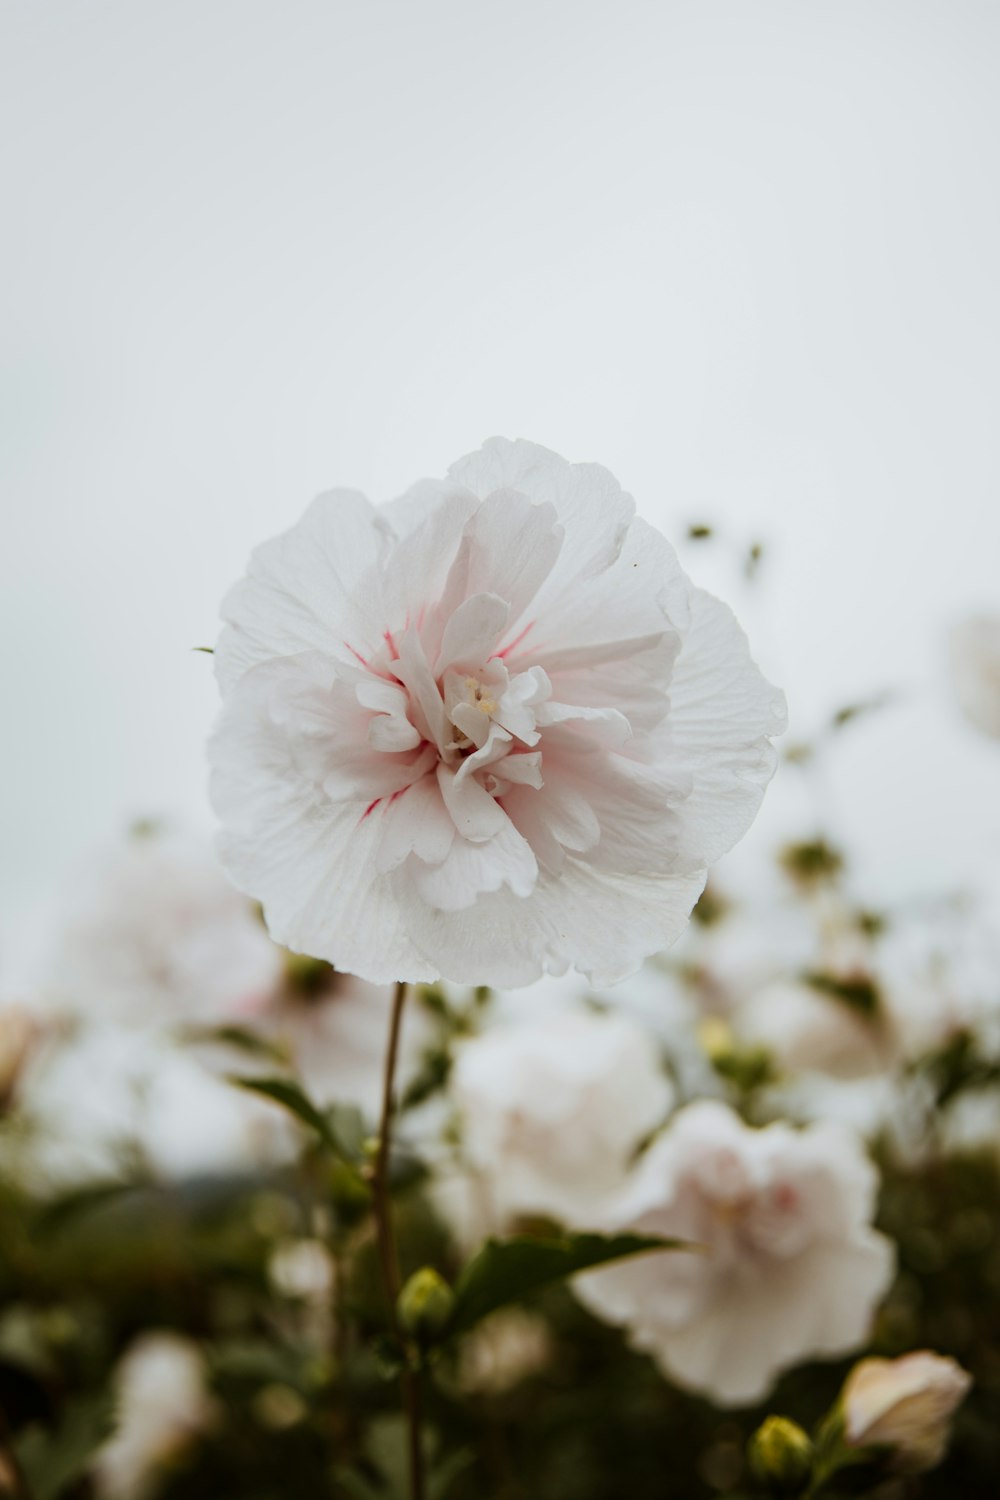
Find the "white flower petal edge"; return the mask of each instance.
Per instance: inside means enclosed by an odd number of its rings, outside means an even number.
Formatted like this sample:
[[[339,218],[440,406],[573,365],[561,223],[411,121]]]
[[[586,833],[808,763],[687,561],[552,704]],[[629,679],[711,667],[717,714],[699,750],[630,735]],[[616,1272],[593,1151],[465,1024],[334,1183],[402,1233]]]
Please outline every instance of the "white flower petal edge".
[[[260,901],[275,939],[374,982],[435,979],[517,986],[573,966],[605,985],[624,977],[680,934],[709,866],[747,830],[775,766],[770,738],[784,727],[783,699],[751,662],[745,638],[727,608],[690,584],[666,540],[635,516],[633,503],[604,468],[571,464],[534,444],[493,439],[439,482],[427,481],[380,511],[351,490],[321,496],[292,530],[256,549],[245,579],[228,594],[215,660],[224,706],[210,745],[212,801],[222,823],[220,852],[234,883]]]

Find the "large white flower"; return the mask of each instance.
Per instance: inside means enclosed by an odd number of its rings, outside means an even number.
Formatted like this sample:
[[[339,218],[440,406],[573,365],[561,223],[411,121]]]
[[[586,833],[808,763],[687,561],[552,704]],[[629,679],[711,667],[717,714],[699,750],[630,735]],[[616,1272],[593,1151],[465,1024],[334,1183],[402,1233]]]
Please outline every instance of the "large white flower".
[[[783,726],[783,699],[760,677],[730,610],[689,583],[667,541],[634,515],[634,504],[604,468],[570,464],[535,445],[496,439],[452,467],[446,482],[426,481],[381,510],[350,490],[322,495],[291,530],[255,551],[246,577],[228,594],[215,658],[224,706],[211,746],[213,802],[223,825],[221,855],[236,884],[260,900],[276,939],[374,981],[439,978],[517,986],[572,965],[606,982],[623,976],[680,932],[710,864],[741,836],[756,812],[775,760],[768,738]]]
[[[606,1197],[620,1189],[633,1156],[648,1135],[663,1122],[673,1096],[651,1040],[637,1024],[623,1016],[560,1010],[530,1024],[500,1026],[458,1046],[452,1077],[452,1094],[461,1116],[464,1154],[477,1176],[480,1202],[492,1227],[503,1227],[519,1215],[547,1215],[585,1226]]]
[[[840,1355],[859,1346],[867,1335],[873,1311],[892,1277],[893,1254],[890,1242],[871,1228],[878,1177],[854,1136],[833,1126],[817,1125],[798,1132],[781,1123],[755,1131],[725,1105],[706,1101],[687,1106],[646,1154],[604,1227],[681,1237],[702,1244],[708,1253],[653,1253],[577,1278],[580,1298],[599,1317],[627,1328],[632,1346],[651,1354],[674,1383],[706,1393],[721,1405],[746,1405],[763,1397],[779,1372],[810,1357]]]

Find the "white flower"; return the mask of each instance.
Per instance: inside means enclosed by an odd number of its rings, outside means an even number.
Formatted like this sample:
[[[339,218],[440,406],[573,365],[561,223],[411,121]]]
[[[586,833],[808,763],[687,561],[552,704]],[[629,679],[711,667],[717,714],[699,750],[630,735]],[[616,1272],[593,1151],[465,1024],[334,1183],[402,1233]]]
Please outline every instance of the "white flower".
[[[231,885],[210,852],[177,837],[152,834],[136,837],[93,866],[75,894],[73,909],[56,944],[51,982],[55,1000],[66,1008],[135,1025],[248,1019],[266,1002],[281,974],[282,957],[251,906]]]
[[[216,1409],[206,1389],[203,1361],[196,1345],[180,1335],[158,1331],[144,1334],[133,1343],[115,1373],[118,1399],[116,1432],[97,1454],[94,1477],[98,1494],[108,1500],[138,1500],[149,1491],[157,1471],[175,1462],[196,1437],[212,1425]]]
[[[270,1103],[233,1088],[184,1049],[156,1030],[127,1028],[109,1022],[80,1028],[66,1036],[53,1033],[30,1060],[19,1088],[18,1106],[27,1130],[16,1159],[31,1182],[53,1191],[121,1173],[138,1152],[156,1171],[169,1178],[247,1170],[266,1162],[286,1160],[293,1153],[295,1136],[290,1122]]]
[[[736,1014],[734,1025],[741,1038],[765,1047],[785,1070],[826,1074],[843,1080],[864,1077],[881,1072],[888,1059],[878,1025],[845,1002],[797,980],[776,981],[755,992]]]
[[[596,465],[573,465],[532,444],[495,439],[453,467],[446,482],[425,482],[381,510],[349,490],[322,495],[291,530],[255,551],[246,578],[228,594],[215,659],[224,705],[210,748],[213,802],[222,823],[221,855],[236,884],[262,902],[272,934],[282,943],[373,981],[436,979],[518,986],[573,965],[605,982],[620,978],[677,937],[703,884],[707,867],[742,835],[757,810],[775,761],[768,737],[783,728],[783,698],[760,677],[731,612],[688,581],[667,541],[640,519],[612,476]]]
[[[979,615],[967,620],[953,629],[951,637],[951,654],[955,689],[959,704],[969,723],[991,737],[1000,739],[1000,617]]]
[[[452,1077],[452,1093],[461,1114],[464,1155],[478,1175],[480,1194],[488,1199],[493,1219],[499,1226],[520,1215],[539,1214],[583,1225],[598,1210],[601,1199],[621,1188],[630,1160],[645,1138],[664,1120],[673,1094],[650,1041],[640,1027],[622,1016],[559,1011],[530,1024],[499,1027],[458,1046]]]
[[[597,1316],[626,1328],[633,1347],[651,1354],[669,1378],[726,1406],[748,1404],[763,1398],[779,1372],[810,1357],[841,1355],[864,1342],[875,1306],[891,1281],[893,1258],[891,1243],[870,1227],[878,1177],[853,1136],[825,1124],[797,1131],[781,1123],[754,1131],[722,1103],[700,1102],[684,1108],[646,1154],[604,1228],[682,1237],[705,1246],[708,1253],[670,1252],[640,1256],[576,1279],[580,1297]]]
[[[461,1343],[456,1374],[458,1387],[462,1394],[496,1397],[507,1393],[523,1381],[543,1371],[552,1358],[554,1347],[551,1330],[543,1318],[522,1308],[514,1307],[500,1310],[481,1321]]]
[[[995,1050],[1000,1043],[1000,1010],[997,975],[1000,965],[1000,935],[995,920],[983,905],[953,899],[893,921],[878,946],[877,965],[881,996],[895,1048],[902,1059],[913,1059],[946,1046],[960,1033],[974,1032],[988,1049]]]
[[[897,1465],[912,1472],[932,1468],[943,1458],[950,1436],[951,1417],[971,1387],[971,1376],[955,1361],[928,1351],[918,1351],[896,1359],[867,1359],[858,1364],[847,1377],[841,1397],[846,1442],[852,1447],[888,1447],[894,1449]]]

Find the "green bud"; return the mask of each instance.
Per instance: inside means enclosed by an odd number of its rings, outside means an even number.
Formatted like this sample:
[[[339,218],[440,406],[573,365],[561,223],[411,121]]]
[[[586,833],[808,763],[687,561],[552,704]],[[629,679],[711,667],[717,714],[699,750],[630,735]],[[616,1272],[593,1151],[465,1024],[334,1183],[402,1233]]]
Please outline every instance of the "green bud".
[[[814,1456],[813,1444],[805,1431],[790,1419],[773,1415],[768,1417],[752,1436],[748,1445],[748,1457],[753,1474],[776,1495],[796,1495],[805,1488],[810,1478]]]
[[[455,1300],[453,1291],[437,1271],[425,1265],[408,1279],[401,1292],[397,1304],[397,1314],[402,1331],[420,1343],[429,1343],[443,1331],[451,1316]]]

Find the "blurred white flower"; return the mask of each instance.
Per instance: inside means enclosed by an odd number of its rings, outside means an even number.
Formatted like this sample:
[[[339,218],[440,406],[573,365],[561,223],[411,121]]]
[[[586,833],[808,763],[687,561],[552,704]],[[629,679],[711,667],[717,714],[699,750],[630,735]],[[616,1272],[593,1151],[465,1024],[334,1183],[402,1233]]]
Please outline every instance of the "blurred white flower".
[[[329,1299],[334,1285],[335,1270],[333,1259],[326,1245],[318,1239],[298,1239],[284,1242],[275,1249],[268,1264],[268,1274],[272,1285],[284,1297],[311,1302],[324,1302]]]
[[[162,1330],[140,1335],[123,1358],[116,1371],[117,1419],[115,1434],[98,1452],[93,1470],[97,1494],[107,1500],[139,1500],[151,1489],[157,1473],[177,1462],[191,1443],[214,1423],[215,1406],[207,1391],[202,1357],[196,1345],[182,1336]]]
[[[788,1071],[820,1073],[843,1079],[863,1077],[878,1073],[887,1065],[887,1051],[876,1021],[852,1009],[847,1002],[824,993],[805,983],[790,979],[774,982],[755,992],[738,1011],[732,1023],[740,1037],[766,1048],[778,1063]]]
[[[673,1095],[650,1039],[638,1025],[621,1015],[560,1011],[529,1024],[498,1027],[458,1046],[452,1076],[452,1093],[461,1117],[463,1150],[498,1224],[521,1215],[545,1215],[582,1225],[597,1212],[603,1198],[621,1188],[630,1160],[645,1138],[664,1120]]]
[[[760,677],[731,611],[688,581],[667,541],[640,519],[612,476],[596,465],[572,465],[534,444],[496,439],[452,467],[446,482],[426,481],[380,510],[353,491],[321,495],[292,530],[256,550],[246,578],[228,594],[215,659],[224,705],[210,748],[213,803],[224,827],[219,848],[235,882],[262,903],[277,940],[376,982],[437,979],[519,986],[572,965],[605,981],[621,978],[678,935],[703,884],[707,867],[742,836],[758,807],[775,762],[770,739],[784,724],[783,698]]]
[[[990,1049],[1000,1048],[1000,982],[1000,932],[995,918],[981,902],[952,900],[909,914],[901,913],[877,944],[877,974],[881,997],[895,1050],[900,1058],[908,1061],[948,1045],[960,1032],[975,1032]]]
[[[49,1036],[28,1062],[17,1103],[25,1128],[11,1145],[10,1169],[29,1173],[34,1186],[57,1190],[118,1175],[138,1158],[169,1179],[204,1173],[240,1171],[287,1159],[294,1149],[294,1132],[289,1121],[269,1103],[232,1087],[190,1053],[159,1033],[107,1024]]]
[[[991,737],[1000,739],[1000,616],[976,615],[953,628],[951,636],[951,653],[954,684],[959,704],[967,719],[972,725]]]
[[[865,1340],[874,1310],[892,1278],[892,1244],[871,1228],[878,1175],[853,1136],[825,1123],[797,1131],[782,1123],[752,1130],[722,1103],[701,1102],[685,1107],[649,1149],[603,1227],[680,1237],[706,1246],[707,1253],[670,1252],[640,1256],[576,1279],[578,1294],[596,1316],[625,1327],[633,1347],[651,1354],[669,1378],[728,1407],[762,1399],[779,1372],[805,1359],[846,1353]]]
[[[543,1317],[517,1307],[500,1310],[485,1319],[461,1342],[457,1368],[457,1384],[463,1394],[496,1397],[514,1388],[524,1380],[542,1371],[551,1360],[554,1348],[551,1330]]]
[[[949,1441],[952,1416],[972,1385],[971,1376],[955,1361],[928,1351],[918,1351],[896,1359],[865,1359],[850,1372],[841,1396],[845,1441],[852,1447],[887,1447],[895,1450],[896,1466],[914,1473],[932,1468],[943,1458]]]
[[[338,1103],[356,1105],[370,1121],[376,1117],[380,1105],[387,1033],[392,995],[388,986],[375,986],[352,975],[332,974],[328,984],[316,993],[302,993],[291,984],[278,991],[255,1023],[255,1029],[287,1050],[295,1070],[309,1095],[322,1104]],[[418,1005],[410,1004],[404,1019],[397,1065],[397,1087],[402,1092],[415,1071],[429,1036],[426,1020]]]
[[[79,884],[62,933],[56,939],[50,983],[54,1001],[64,1008],[133,1025],[249,1019],[266,1002],[279,978],[283,959],[248,900],[233,888],[210,852],[179,838],[152,833],[134,837],[102,861],[97,861]]]

